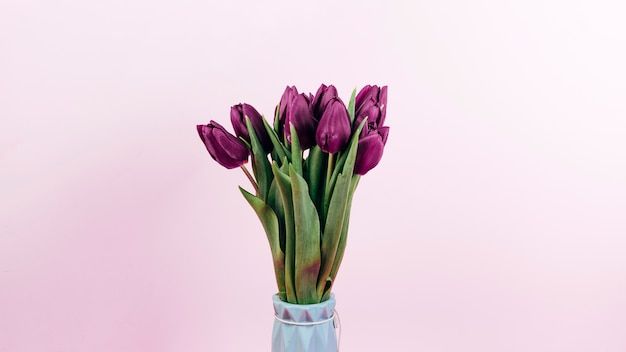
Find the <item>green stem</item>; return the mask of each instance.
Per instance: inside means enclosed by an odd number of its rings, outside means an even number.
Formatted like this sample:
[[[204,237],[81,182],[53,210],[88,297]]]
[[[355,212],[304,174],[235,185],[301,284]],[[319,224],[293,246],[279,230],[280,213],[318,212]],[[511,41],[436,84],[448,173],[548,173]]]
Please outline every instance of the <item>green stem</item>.
[[[330,195],[330,187],[329,183],[331,179],[333,172],[335,164],[335,153],[330,153],[328,161],[327,170],[325,182],[325,188],[324,192],[325,199],[328,199]]]
[[[322,229],[324,229],[328,209],[327,208],[327,204],[329,200],[331,187],[330,183],[334,169],[335,163],[335,154],[331,152],[328,156],[326,175],[324,181],[324,185],[322,199],[320,205],[321,211]]]
[[[251,183],[255,190],[257,197],[259,194],[259,192],[257,184],[252,176],[248,170],[245,166],[246,165],[242,165],[241,168]]]

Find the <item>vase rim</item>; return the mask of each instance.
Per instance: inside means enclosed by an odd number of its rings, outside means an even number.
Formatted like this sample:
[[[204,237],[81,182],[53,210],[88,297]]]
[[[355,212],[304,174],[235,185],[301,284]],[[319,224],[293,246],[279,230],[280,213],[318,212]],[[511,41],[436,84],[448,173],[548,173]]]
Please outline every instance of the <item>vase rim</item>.
[[[327,300],[317,303],[308,304],[304,304],[292,303],[281,300],[279,295],[277,293],[272,295],[272,298],[275,303],[280,303],[280,304],[296,306],[303,307],[311,307],[327,305],[336,302],[334,293],[330,293],[329,297]]]

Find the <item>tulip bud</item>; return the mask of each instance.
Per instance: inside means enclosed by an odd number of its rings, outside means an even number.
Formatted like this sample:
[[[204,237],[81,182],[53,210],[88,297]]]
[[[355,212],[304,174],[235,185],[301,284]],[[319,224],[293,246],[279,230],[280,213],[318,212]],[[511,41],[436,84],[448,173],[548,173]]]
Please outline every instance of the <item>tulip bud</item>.
[[[355,106],[356,126],[366,117],[368,117],[368,124],[371,128],[376,129],[383,126],[386,115],[387,93],[387,86],[382,87],[367,85],[357,95],[355,101]]]
[[[252,106],[244,103],[245,104],[239,104],[231,107],[230,117],[236,135],[244,139],[250,144],[250,138],[245,119],[246,115],[249,118],[255,132],[265,152],[268,153],[272,151],[273,145],[263,122],[263,118],[259,112]]]
[[[343,149],[347,143],[351,135],[351,127],[350,118],[347,109],[342,101],[337,98],[332,98],[327,104],[316,131],[316,141],[322,151],[329,153],[335,153]]]
[[[248,161],[249,151],[245,143],[224,129],[225,128],[214,121],[210,121],[209,125],[197,125],[197,130],[200,137],[212,158],[221,165],[228,169],[239,167]]]
[[[384,147],[388,138],[389,127],[381,127],[380,129],[368,130],[366,136],[359,139],[357,152],[354,169],[354,174],[364,175],[378,164],[382,158]]]
[[[380,121],[381,111],[378,105],[372,100],[368,99],[362,103],[357,114],[356,112],[355,126],[359,126],[363,119],[367,118],[367,125],[369,129],[377,129],[378,125],[377,121]],[[365,128],[361,131],[361,136],[367,135],[367,129]]]
[[[287,87],[284,92],[279,105],[277,113],[278,123],[278,132],[279,136],[286,138],[287,142],[291,143],[290,125],[293,124],[298,136],[301,149],[307,149],[315,145],[315,133],[317,125],[317,121],[313,117],[310,105],[313,98],[312,95],[298,94],[296,87]]]
[[[362,88],[357,95],[355,101],[355,108],[358,110],[361,105],[367,100],[371,100],[373,99],[377,101],[380,90],[378,86],[367,85]]]
[[[321,119],[324,112],[329,102],[334,99],[338,98],[338,94],[337,90],[333,85],[327,86],[322,84],[319,88],[312,102],[311,106],[313,113],[314,117],[319,121]]]
[[[315,135],[317,126],[317,122],[313,116],[310,107],[310,103],[312,99],[311,95],[307,96],[303,93],[296,96],[293,100],[287,111],[287,120],[285,126],[287,140],[291,143],[290,129],[290,125],[293,124],[298,136],[299,143],[302,150],[307,149],[315,145]]]
[[[291,87],[287,86],[280,100],[279,107],[278,105],[276,109],[280,111],[275,112],[275,117],[277,114],[279,121],[279,126],[283,127],[286,121],[287,115],[287,107],[295,97],[298,93],[297,88],[294,86]]]

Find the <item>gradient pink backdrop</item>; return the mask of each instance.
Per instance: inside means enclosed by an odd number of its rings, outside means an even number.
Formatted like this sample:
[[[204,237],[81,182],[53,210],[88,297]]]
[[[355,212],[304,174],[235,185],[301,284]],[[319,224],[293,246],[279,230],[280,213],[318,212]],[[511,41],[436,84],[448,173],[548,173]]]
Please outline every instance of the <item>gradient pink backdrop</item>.
[[[369,84],[389,85],[388,124],[392,129],[381,165],[364,178],[355,196],[349,244],[335,290],[343,327],[341,351],[583,351],[626,352],[626,41],[625,6],[616,1],[538,1],[292,2],[110,1],[106,2],[3,0],[0,9],[0,351],[107,351],[268,351],[273,320],[271,298],[275,290],[269,250],[260,223],[235,187],[248,184],[242,172],[224,170],[210,159],[196,134],[195,125],[213,119],[228,123],[229,106],[246,101],[270,116],[285,86],[295,84],[303,91],[315,91],[320,83],[335,84],[346,100],[353,88]]]

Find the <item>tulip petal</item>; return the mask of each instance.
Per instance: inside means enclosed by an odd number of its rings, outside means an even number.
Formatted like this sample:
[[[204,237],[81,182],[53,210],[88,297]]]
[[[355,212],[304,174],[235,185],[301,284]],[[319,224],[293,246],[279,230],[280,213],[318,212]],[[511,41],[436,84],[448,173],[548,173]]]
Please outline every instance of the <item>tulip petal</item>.
[[[386,144],[389,132],[389,127],[387,126],[383,126],[378,129],[378,131],[381,136],[383,144]]]
[[[245,143],[225,130],[225,128],[215,121],[210,121],[209,125],[201,125],[197,126],[197,130],[211,157],[221,165],[229,169],[236,168],[248,161],[249,151]]]
[[[293,124],[296,130],[300,143],[301,150],[307,149],[315,145],[315,133],[317,124],[310,110],[310,99],[304,94],[298,94],[293,100],[290,106],[287,107],[287,115],[286,122],[284,126],[287,140],[291,143],[290,128],[289,126]]]
[[[387,86],[383,86],[380,91],[378,100],[381,112],[380,114],[380,118],[378,124],[379,126],[383,126],[385,121],[386,116],[387,96],[387,91],[388,87]]]
[[[263,146],[263,150],[267,153],[271,152],[273,148],[272,142],[264,126],[264,119],[260,113],[251,105],[243,103],[231,107],[230,116],[232,125],[237,136],[242,138],[250,144],[250,137],[245,120],[246,116],[250,119],[257,137]]]
[[[382,158],[384,146],[381,135],[376,131],[374,131],[367,136],[359,140],[358,152],[355,163],[355,167],[354,174],[364,175],[378,164]]]
[[[372,98],[372,96],[378,94],[376,86],[367,85],[362,88],[359,92],[356,97],[356,110],[358,111],[361,105],[367,100],[373,99]]]
[[[347,143],[351,133],[351,127],[350,120],[347,109],[343,103],[338,99],[333,99],[328,105],[318,125],[316,133],[316,142],[324,152],[333,154],[343,149]]]
[[[358,111],[356,120],[359,124],[363,119],[367,118],[368,122],[368,125],[375,129],[379,126],[379,121],[381,112],[379,106],[372,100],[366,100],[363,104]]]
[[[286,132],[287,134],[289,130],[285,131],[287,120],[287,111],[289,106],[293,103],[293,99],[299,94],[295,86],[291,87],[287,86],[284,91],[276,110],[275,115],[274,127],[277,128],[277,133],[280,137],[282,141]]]
[[[319,120],[321,117],[330,101],[334,99],[338,99],[338,93],[336,87],[332,85],[328,86],[322,84],[318,90],[315,96],[312,100],[311,107],[314,117]]]

